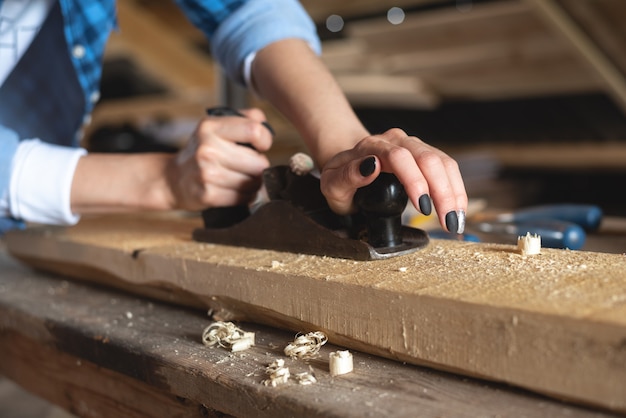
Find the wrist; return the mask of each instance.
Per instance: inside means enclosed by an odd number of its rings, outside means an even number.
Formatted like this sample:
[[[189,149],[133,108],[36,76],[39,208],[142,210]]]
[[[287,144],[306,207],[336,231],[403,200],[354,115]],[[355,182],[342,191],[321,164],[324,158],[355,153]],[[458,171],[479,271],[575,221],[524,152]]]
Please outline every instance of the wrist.
[[[173,158],[173,154],[158,153],[136,154],[101,154],[93,153],[81,158],[77,167],[72,187],[71,199],[73,212],[81,213],[124,212],[142,210],[168,210],[173,209],[175,200],[167,177],[168,167]]]

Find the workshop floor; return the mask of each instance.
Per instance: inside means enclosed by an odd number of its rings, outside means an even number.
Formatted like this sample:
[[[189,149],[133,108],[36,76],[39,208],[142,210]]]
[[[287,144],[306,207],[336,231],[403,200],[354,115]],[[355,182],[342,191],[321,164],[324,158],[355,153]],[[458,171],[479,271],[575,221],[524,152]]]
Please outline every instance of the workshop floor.
[[[25,391],[20,387],[8,380],[0,377],[0,418],[75,418],[75,416]]]

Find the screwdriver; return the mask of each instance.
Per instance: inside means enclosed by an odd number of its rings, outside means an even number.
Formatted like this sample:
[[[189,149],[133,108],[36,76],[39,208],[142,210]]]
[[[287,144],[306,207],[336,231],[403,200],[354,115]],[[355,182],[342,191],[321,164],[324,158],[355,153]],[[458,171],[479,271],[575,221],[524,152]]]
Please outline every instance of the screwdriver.
[[[477,213],[471,217],[471,222],[482,222],[513,223],[518,224],[524,222],[530,222],[552,220],[562,221],[575,224],[588,231],[594,231],[598,229],[602,220],[603,214],[601,208],[595,205],[579,204],[550,204],[529,207],[507,213],[493,213],[489,212]],[[562,228],[563,225],[554,225]]]
[[[482,222],[471,225],[479,231],[486,233],[501,234],[515,236],[525,236],[528,232],[532,235],[536,234],[541,237],[541,243],[543,247],[577,250],[583,247],[586,238],[586,234],[583,228],[579,225],[575,223],[556,219],[542,219],[511,223],[497,222]]]

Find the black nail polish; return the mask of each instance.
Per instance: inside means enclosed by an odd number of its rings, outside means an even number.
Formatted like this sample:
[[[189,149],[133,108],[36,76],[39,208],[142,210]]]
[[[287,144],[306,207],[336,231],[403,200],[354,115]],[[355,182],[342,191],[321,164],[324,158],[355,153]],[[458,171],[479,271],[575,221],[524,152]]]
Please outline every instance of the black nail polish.
[[[272,136],[275,136],[275,132],[273,128],[267,121],[262,121],[264,122],[261,122],[263,126],[265,126],[268,130]]]
[[[208,108],[206,111],[207,115],[212,116],[235,116],[246,117],[235,109],[229,107],[221,106],[221,107]]]
[[[422,214],[427,215],[427,216],[431,214],[432,209],[430,196],[428,194],[424,194],[419,197],[419,208]]]
[[[446,214],[445,220],[446,224],[446,227],[450,233],[457,233],[458,229],[458,217],[456,211],[451,211]]]
[[[371,175],[375,171],[376,167],[376,158],[372,156],[367,158],[362,161],[359,167],[360,174],[364,177],[367,177]]]

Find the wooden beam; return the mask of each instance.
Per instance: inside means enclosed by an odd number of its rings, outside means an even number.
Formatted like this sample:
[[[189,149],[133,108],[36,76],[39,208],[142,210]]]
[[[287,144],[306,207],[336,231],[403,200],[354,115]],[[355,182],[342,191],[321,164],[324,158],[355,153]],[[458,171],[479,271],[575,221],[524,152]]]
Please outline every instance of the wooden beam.
[[[120,28],[120,33],[113,33],[107,48],[107,54],[130,56],[141,69],[147,73],[152,75],[174,93],[211,91],[215,88],[214,63],[210,56],[202,52],[176,31],[162,23],[159,19],[142,9],[138,2],[132,0],[117,3]]]
[[[626,112],[626,77],[585,32],[569,15],[566,11],[553,0],[526,0],[530,4],[564,37],[569,41],[571,45],[590,66],[598,73],[605,83],[608,91],[613,97],[618,105]]]
[[[380,14],[384,14],[392,7],[397,7],[408,8],[427,5],[435,5],[448,0],[344,0],[340,2],[333,0],[302,0],[301,2],[307,11],[316,22],[324,22],[329,15],[334,14],[339,15],[345,18],[360,17],[365,15]]]
[[[371,105],[384,107],[403,108],[433,109],[439,104],[440,100],[437,94],[418,78],[414,76],[410,76],[375,74],[360,74],[340,74],[336,76],[337,81],[349,100],[354,105]]]
[[[626,2],[619,0],[561,0],[560,3],[562,8],[568,13],[603,52],[609,58],[621,69],[622,73],[626,73],[626,54],[623,53],[626,49],[626,28],[623,23],[626,18]]]
[[[568,170],[578,171],[585,170],[592,172],[623,172],[626,159],[626,143],[618,141],[605,141],[601,142],[582,141],[578,142],[554,143],[533,143],[515,144],[487,143],[476,146],[453,148],[452,152],[457,155],[479,152],[493,157],[498,164],[508,168],[514,168]]]
[[[414,76],[443,99],[452,98],[479,100],[596,91],[603,88],[603,81],[594,71],[581,63],[577,54],[571,50],[567,41],[555,35],[528,3],[508,0],[475,5],[469,12],[463,13],[451,7],[429,11],[409,13],[401,25],[392,25],[383,18],[373,18],[350,22],[346,27],[347,39],[325,42],[323,59],[337,77],[359,75],[386,76]]]
[[[246,331],[255,333],[256,346],[236,354],[224,349],[205,347],[201,341],[202,330],[212,322],[204,310],[187,309],[101,287],[69,281],[65,278],[35,271],[19,264],[0,249],[0,373],[32,392],[60,406],[78,416],[89,417],[159,418],[174,417],[198,418],[235,416],[240,417],[366,417],[372,415],[388,417],[414,416],[417,410],[421,418],[457,416],[548,416],[552,418],[609,418],[615,415],[554,401],[506,386],[434,371],[354,352],[354,373],[338,377],[329,376],[328,353],[345,348],[327,344],[322,347],[319,357],[308,362],[286,358],[283,352],[285,345],[294,338],[294,333],[249,323],[237,324]],[[292,381],[281,387],[263,386],[265,366],[276,359],[284,359],[292,374],[313,370],[317,383],[303,387]],[[0,412],[6,411],[7,405],[0,404]]]
[[[476,5],[468,12],[462,13],[451,7],[430,11],[409,13],[401,24],[393,25],[383,18],[375,18],[351,22],[345,29],[348,38],[361,39],[365,41],[371,51],[393,53],[403,50],[433,50],[456,45],[470,45],[487,40],[492,41],[499,38],[513,39],[531,33],[542,28],[542,22],[534,16],[529,6],[516,0],[507,0]]]
[[[191,231],[202,223],[199,218],[165,213],[159,216],[116,216],[85,218],[73,228],[40,227],[10,233],[7,238],[9,252],[30,265],[81,279],[94,281],[163,299],[211,309],[219,319],[245,318],[298,331],[319,330],[327,332],[333,343],[354,349],[407,362],[505,382],[552,396],[626,413],[626,375],[624,342],[626,338],[626,259],[623,255],[544,249],[541,255],[522,258],[511,245],[494,245],[435,240],[426,248],[411,255],[370,262],[362,262],[271,251],[198,243],[191,240]]]

